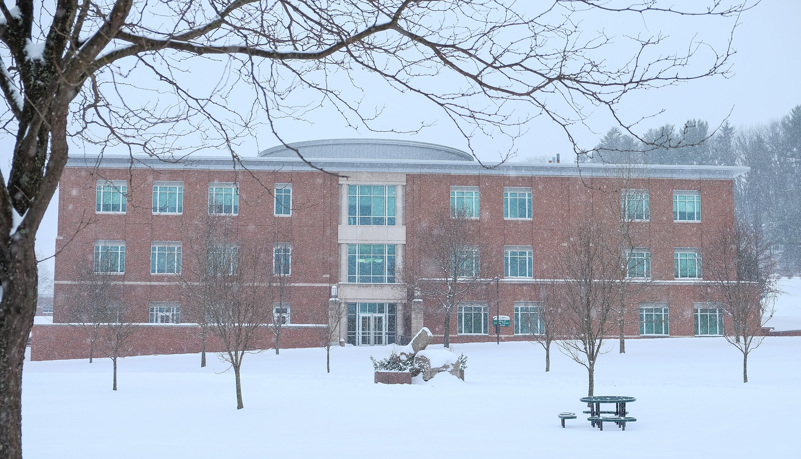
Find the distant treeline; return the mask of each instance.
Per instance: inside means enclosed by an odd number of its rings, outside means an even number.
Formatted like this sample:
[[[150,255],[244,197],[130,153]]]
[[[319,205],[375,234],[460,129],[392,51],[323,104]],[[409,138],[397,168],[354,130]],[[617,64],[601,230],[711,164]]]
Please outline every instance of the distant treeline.
[[[762,126],[736,129],[727,122],[711,133],[708,122],[701,120],[689,120],[683,126],[666,125],[649,130],[638,139],[616,128],[610,129],[591,153],[583,161],[601,163],[719,165],[734,165],[751,167],[750,172],[735,182],[737,216],[741,221],[763,230],[764,234],[772,243],[781,273],[785,275],[801,275],[801,104],[781,119]]]

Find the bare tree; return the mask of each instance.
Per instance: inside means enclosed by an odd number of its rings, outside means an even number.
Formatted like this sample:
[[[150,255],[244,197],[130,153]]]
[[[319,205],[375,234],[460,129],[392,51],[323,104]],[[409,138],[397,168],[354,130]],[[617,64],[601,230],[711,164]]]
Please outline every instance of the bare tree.
[[[444,313],[444,346],[449,348],[450,320],[453,312],[461,301],[468,299],[470,295],[485,290],[486,281],[481,278],[481,269],[487,270],[488,260],[481,260],[481,253],[490,253],[486,250],[481,250],[483,245],[478,232],[478,223],[469,218],[462,211],[438,216],[432,226],[425,229],[425,234],[421,235],[421,245],[424,249],[422,273],[424,277],[417,280],[416,284],[421,297],[435,303]]]
[[[270,265],[270,259],[261,242],[241,237],[236,228],[226,217],[215,217],[220,221],[207,224],[205,252],[205,269],[198,269],[199,278],[195,282],[196,297],[202,303],[209,329],[220,341],[224,350],[220,355],[233,369],[235,377],[237,409],[242,409],[241,369],[244,357],[249,352],[256,352],[256,341],[259,333],[272,322],[273,290],[264,267]]]
[[[704,258],[705,274],[714,284],[712,301],[717,298],[722,299],[721,307],[727,316],[731,318],[734,330],[724,332],[725,339],[739,350],[743,356],[743,382],[748,383],[747,363],[750,352],[758,347],[764,338],[764,325],[773,316],[773,306],[777,292],[774,261],[770,254],[770,247],[763,239],[760,231],[738,223],[734,228],[723,230]]]
[[[112,360],[113,364],[113,390],[117,391],[117,377],[118,359],[126,353],[129,340],[138,330],[137,325],[131,321],[131,314],[123,302],[110,303],[106,311],[104,323],[100,330],[98,345],[99,350]]]
[[[563,339],[558,342],[559,348],[573,360],[586,368],[588,372],[588,396],[594,395],[595,371],[598,358],[604,351],[604,341],[614,325],[610,324],[615,306],[619,304],[621,295],[620,272],[624,267],[623,258],[616,244],[609,245],[606,239],[608,232],[602,225],[595,224],[592,219],[587,219],[587,223],[580,224],[572,231],[563,256],[562,267],[564,282],[558,287],[563,309],[559,331]]]
[[[130,312],[125,307],[122,284],[119,275],[113,274],[108,267],[108,261],[95,260],[95,266],[93,270],[85,270],[79,273],[79,282],[75,287],[74,297],[75,301],[72,311],[72,320],[80,325],[85,332],[89,346],[89,362],[92,363],[96,350],[113,361],[113,390],[117,390],[117,379],[118,358],[124,354],[130,337],[136,333],[137,327],[130,319]]]
[[[550,355],[551,345],[557,338],[559,334],[560,322],[562,314],[561,305],[556,282],[551,282],[545,289],[541,291],[539,303],[535,306],[536,310],[536,314],[528,313],[523,315],[521,318],[526,330],[532,335],[533,340],[541,345],[545,351],[545,371],[550,372]]]
[[[342,304],[338,298],[333,296],[329,299],[328,314],[328,322],[326,326],[321,329],[320,335],[322,344],[326,351],[326,363],[327,373],[330,373],[330,352],[332,347],[340,345],[341,338],[341,323],[345,316],[345,310]]]
[[[467,140],[473,151],[473,135],[512,139],[531,118],[541,115],[561,128],[577,153],[583,151],[572,133],[599,107],[630,133],[643,114],[628,118],[617,109],[632,93],[725,73],[732,55],[730,32],[718,46],[705,46],[694,37],[676,46],[658,32],[634,33],[618,39],[603,32],[588,34],[580,18],[603,16],[704,16],[725,21],[732,33],[743,4],[716,1],[682,10],[652,2],[611,5],[603,2],[557,0],[524,10],[521,2],[478,0],[472,2],[401,0],[343,0],[335,4],[308,0],[205,2],[188,0],[168,2],[61,0],[54,3],[19,0],[13,9],[0,2],[0,60],[0,89],[4,98],[2,132],[14,145],[9,174],[0,180],[0,283],[4,289],[0,309],[0,401],[0,418],[8,421],[0,433],[0,446],[7,457],[21,458],[21,380],[25,346],[35,313],[37,278],[34,238],[67,162],[70,145],[95,146],[101,152],[114,148],[177,160],[199,149],[224,149],[236,160],[240,140],[254,137],[262,122],[281,142],[280,130],[288,123],[308,119],[309,110],[334,107],[347,123],[378,131],[398,129],[413,132],[434,122],[428,119],[396,128],[381,123],[381,100],[371,104],[372,83],[381,83],[435,107]],[[247,90],[249,105],[233,99]],[[607,49],[623,59],[607,60]],[[508,142],[497,151],[512,151]],[[202,70],[206,79],[191,78]]]
[[[617,165],[618,175],[611,188],[603,192],[607,197],[604,210],[609,214],[609,230],[606,235],[607,244],[611,247],[616,246],[622,257],[622,268],[619,272],[610,271],[609,275],[617,274],[614,280],[620,283],[619,302],[614,306],[618,328],[619,353],[625,353],[626,348],[625,329],[627,315],[630,311],[629,300],[644,290],[651,280],[651,260],[648,246],[650,226],[646,222],[650,221],[650,200],[647,190],[638,188],[642,178],[639,174],[640,169],[635,168],[632,163]]]
[[[74,304],[71,310],[71,322],[79,325],[85,333],[89,347],[89,363],[93,362],[97,342],[100,340],[100,330],[107,321],[107,315],[110,305],[122,302],[121,285],[117,282],[120,276],[102,272],[95,273],[90,269],[86,269],[78,273],[78,283],[73,288],[72,296]]]

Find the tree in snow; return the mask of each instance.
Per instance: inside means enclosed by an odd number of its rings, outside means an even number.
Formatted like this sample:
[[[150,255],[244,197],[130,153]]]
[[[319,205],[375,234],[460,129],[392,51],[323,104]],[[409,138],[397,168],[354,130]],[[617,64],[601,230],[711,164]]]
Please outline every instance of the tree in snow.
[[[769,248],[760,231],[751,228],[743,224],[739,224],[732,228],[724,228],[704,257],[704,274],[714,285],[710,297],[710,308],[714,311],[719,309],[732,320],[733,330],[722,330],[722,316],[715,314],[696,318],[696,334],[705,334],[709,332],[722,333],[728,342],[735,346],[743,355],[743,382],[748,383],[747,363],[750,352],[758,347],[764,338],[764,325],[773,316],[773,306],[777,292],[774,262],[769,252]]]
[[[304,121],[315,108],[333,108],[348,124],[378,131],[414,132],[436,122],[433,118],[384,123],[382,102],[368,97],[385,93],[374,84],[395,90],[406,99],[434,109],[463,135],[471,151],[480,137],[492,138],[499,152],[513,151],[512,139],[538,115],[558,126],[580,154],[573,134],[592,113],[602,110],[628,132],[645,113],[628,117],[618,109],[631,94],[727,72],[731,54],[731,33],[744,7],[740,1],[709,1],[681,10],[669,4],[554,0],[546,4],[505,1],[342,0],[338,2],[283,0],[267,3],[253,0],[156,2],[67,0],[48,2],[18,0],[14,8],[0,1],[0,88],[4,101],[2,132],[13,148],[9,173],[0,180],[0,375],[0,418],[5,420],[0,433],[0,447],[7,458],[21,457],[21,386],[24,351],[35,313],[37,278],[34,238],[69,156],[70,146],[102,153],[112,149],[178,160],[200,149],[229,152],[235,163],[241,139],[253,138],[262,127],[283,142],[286,126]],[[589,34],[581,19],[604,20],[604,16],[633,18],[674,17],[680,29],[685,15],[723,21],[730,29],[720,42],[708,46],[695,36],[676,42],[658,31],[647,30],[614,38],[601,29]]]
[[[478,229],[478,221],[470,216],[464,209],[456,208],[451,212],[436,216],[431,227],[420,227],[421,246],[425,252],[421,258],[422,267],[420,271],[421,277],[414,282],[421,298],[432,303],[444,313],[443,338],[445,348],[450,346],[451,315],[462,301],[472,299],[486,290],[487,281],[481,277],[482,272],[490,272],[488,256],[481,255],[490,253],[486,243],[481,238]]]
[[[332,347],[339,346],[342,339],[341,333],[342,327],[342,322],[346,315],[344,306],[338,298],[332,296],[328,301],[328,321],[326,325],[320,329],[320,337],[323,348],[326,350],[326,365],[327,373],[330,373],[330,356]]]
[[[588,372],[588,396],[592,396],[594,392],[596,364],[600,355],[607,351],[604,347],[606,338],[613,329],[615,307],[620,304],[622,293],[622,286],[619,281],[621,270],[626,266],[618,244],[610,243],[607,238],[609,231],[601,225],[596,224],[591,217],[571,229],[560,264],[563,281],[558,290],[562,306],[559,332],[562,339],[557,342],[561,351],[577,363],[585,367]]]
[[[125,306],[123,287],[120,277],[116,272],[118,263],[124,263],[123,258],[102,253],[102,246],[100,252],[95,254],[94,268],[80,271],[78,284],[74,286],[74,296],[75,302],[71,309],[72,321],[78,324],[85,332],[89,348],[89,362],[92,362],[96,351],[112,360],[113,368],[113,390],[117,390],[117,370],[119,357],[124,354],[130,337],[137,331],[137,325],[131,321],[131,313]]]
[[[196,313],[202,313],[209,330],[222,344],[221,358],[231,365],[235,378],[237,409],[243,409],[241,370],[244,357],[248,352],[256,352],[267,343],[258,339],[273,321],[273,304],[276,297],[269,270],[262,269],[271,265],[270,253],[264,249],[264,243],[253,235],[246,237],[242,235],[234,221],[227,217],[217,216],[208,219],[198,232],[202,234],[202,240],[194,243],[192,249],[196,261],[194,269],[185,269],[186,276],[184,281],[197,307]]]

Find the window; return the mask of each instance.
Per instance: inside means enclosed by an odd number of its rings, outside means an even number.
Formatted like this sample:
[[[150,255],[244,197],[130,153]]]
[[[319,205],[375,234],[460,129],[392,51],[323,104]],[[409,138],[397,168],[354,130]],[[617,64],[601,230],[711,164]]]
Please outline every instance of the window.
[[[461,216],[467,218],[475,219],[479,218],[479,187],[467,187],[453,186],[450,192],[450,208],[452,217]]]
[[[152,214],[181,214],[183,209],[183,186],[182,182],[155,182],[153,186],[152,203]]]
[[[701,255],[694,249],[682,249],[674,251],[674,277],[677,279],[693,279],[702,277],[701,264]]]
[[[348,225],[374,225],[391,226],[396,224],[396,186],[370,185],[348,185]]]
[[[623,190],[621,198],[621,208],[623,221],[647,221],[650,219],[649,196],[649,190]]]
[[[350,244],[348,247],[348,282],[355,283],[395,283],[395,245],[368,244]]]
[[[238,265],[238,247],[231,245],[219,245],[214,247],[209,248],[208,255],[208,273],[213,276],[226,275],[232,275],[237,271]]]
[[[101,213],[125,213],[127,208],[127,183],[124,181],[98,181],[96,187],[96,212]]]
[[[213,183],[209,184],[208,201],[209,215],[238,215],[239,205],[239,196],[237,183]]]
[[[153,242],[151,245],[151,265],[150,270],[151,274],[181,274],[182,250],[181,242]]]
[[[290,324],[290,306],[288,302],[277,302],[273,304],[273,318],[275,324],[285,325]]]
[[[674,221],[701,221],[701,212],[700,191],[674,191],[673,196],[673,215]]]
[[[696,336],[723,336],[723,309],[710,304],[695,304],[695,311],[694,330]]]
[[[458,277],[467,278],[479,277],[480,265],[480,256],[478,248],[465,248],[455,250],[453,254],[452,267],[458,271],[456,273]]]
[[[640,306],[639,311],[639,331],[640,335],[669,335],[669,309],[667,304],[663,304],[645,303]]]
[[[124,273],[125,269],[125,241],[96,241],[94,248],[94,273]]]
[[[537,335],[544,334],[545,330],[544,322],[542,320],[542,308],[540,303],[532,302],[515,302],[514,309],[514,333],[517,335],[530,335],[535,334]]]
[[[149,323],[159,323],[176,324],[181,322],[180,317],[180,307],[178,303],[174,302],[151,302],[149,308]]]
[[[650,251],[647,249],[638,249],[640,248],[631,250],[628,254],[627,278],[651,278],[651,260]]]
[[[530,188],[504,188],[504,219],[532,219],[532,192]]]
[[[533,249],[530,247],[516,246],[507,246],[504,250],[504,277],[525,277],[529,278],[533,277]]]
[[[282,184],[276,183],[274,191],[274,216],[291,216],[292,204],[292,184]]]
[[[287,276],[291,274],[291,243],[275,243],[273,250],[273,274],[279,276]]]
[[[457,334],[463,335],[474,334],[476,335],[481,334],[485,335],[488,334],[488,307],[485,305],[459,305],[457,312]]]

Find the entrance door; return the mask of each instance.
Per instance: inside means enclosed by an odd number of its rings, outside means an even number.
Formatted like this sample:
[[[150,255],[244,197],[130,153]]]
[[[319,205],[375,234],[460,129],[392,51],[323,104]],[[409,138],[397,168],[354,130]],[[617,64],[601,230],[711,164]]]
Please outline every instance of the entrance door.
[[[384,314],[360,314],[360,318],[359,322],[360,328],[358,332],[360,337],[360,345],[381,345],[385,344],[386,330],[386,322]]]

